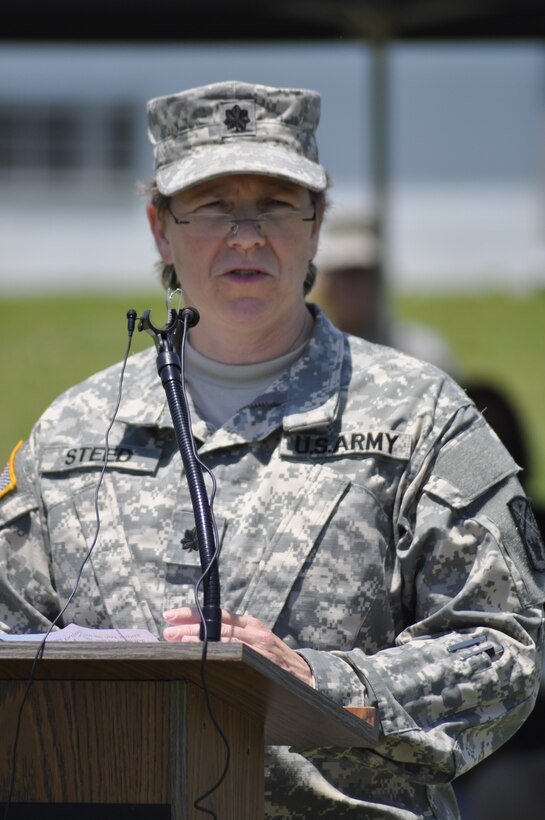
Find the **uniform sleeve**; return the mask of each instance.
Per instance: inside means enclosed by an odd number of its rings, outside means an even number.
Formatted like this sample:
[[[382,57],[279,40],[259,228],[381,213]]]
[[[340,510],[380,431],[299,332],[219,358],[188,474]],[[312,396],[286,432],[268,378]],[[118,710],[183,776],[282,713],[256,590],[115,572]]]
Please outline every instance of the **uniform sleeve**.
[[[403,589],[404,622],[393,646],[369,656],[359,649],[333,654],[306,649],[300,651],[312,667],[317,689],[333,694],[336,679],[342,680],[340,703],[350,688],[356,700],[364,687],[367,704],[377,707],[381,731],[379,746],[375,750],[353,749],[349,755],[372,766],[369,756],[378,755],[423,783],[449,782],[493,751],[515,732],[532,710],[539,687],[542,660],[545,551],[529,503],[516,476],[518,468],[490,428],[472,407],[459,410],[401,488],[397,514],[397,561]]]
[[[36,461],[32,439],[15,450],[5,469],[6,481],[0,503],[0,630],[19,634],[46,631],[59,610],[59,601],[51,579],[48,537],[44,526],[35,468]]]

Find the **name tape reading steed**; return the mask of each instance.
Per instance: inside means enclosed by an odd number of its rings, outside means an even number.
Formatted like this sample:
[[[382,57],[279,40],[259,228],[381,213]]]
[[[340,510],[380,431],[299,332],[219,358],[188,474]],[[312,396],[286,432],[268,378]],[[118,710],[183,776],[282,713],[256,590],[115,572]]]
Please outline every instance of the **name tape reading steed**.
[[[346,432],[328,436],[321,434],[297,434],[285,439],[282,443],[281,448],[282,455],[287,456],[328,457],[351,454],[360,455],[364,453],[379,454],[396,459],[405,460],[409,458],[412,447],[412,438],[409,434],[390,431],[352,431]]]
[[[63,472],[80,468],[94,468],[103,466],[106,456],[106,448],[102,445],[87,445],[74,447],[49,447],[45,450],[41,466],[41,473],[58,472]],[[116,469],[121,469],[151,472],[156,469],[161,452],[157,447],[112,446],[109,450],[107,459],[110,466]]]

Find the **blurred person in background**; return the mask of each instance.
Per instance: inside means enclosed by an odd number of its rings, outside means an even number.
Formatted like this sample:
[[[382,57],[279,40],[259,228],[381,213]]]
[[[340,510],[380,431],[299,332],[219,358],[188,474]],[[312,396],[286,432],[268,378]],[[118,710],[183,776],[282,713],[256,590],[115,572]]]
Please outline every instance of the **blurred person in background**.
[[[339,329],[370,341],[390,346],[435,365],[459,380],[462,372],[447,341],[434,328],[392,317],[387,283],[380,264],[376,221],[371,216],[367,217],[359,208],[340,207],[325,216],[317,258],[317,279],[309,298],[315,300]]]

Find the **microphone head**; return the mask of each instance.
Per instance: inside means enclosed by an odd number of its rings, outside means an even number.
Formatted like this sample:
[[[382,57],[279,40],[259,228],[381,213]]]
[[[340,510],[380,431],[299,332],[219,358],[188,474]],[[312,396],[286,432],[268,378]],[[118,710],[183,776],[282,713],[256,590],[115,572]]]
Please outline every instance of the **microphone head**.
[[[137,316],[137,312],[133,309],[128,310],[126,315],[127,319],[128,332],[132,334],[134,332]]]
[[[187,307],[182,310],[181,315],[182,320],[186,324],[188,328],[194,327],[198,323],[200,319],[200,315],[197,309],[193,307]]]

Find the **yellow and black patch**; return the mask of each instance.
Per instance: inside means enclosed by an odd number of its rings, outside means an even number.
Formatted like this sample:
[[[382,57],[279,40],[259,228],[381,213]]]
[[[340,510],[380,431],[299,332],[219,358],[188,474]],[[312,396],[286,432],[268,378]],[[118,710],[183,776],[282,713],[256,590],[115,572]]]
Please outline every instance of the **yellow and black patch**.
[[[13,450],[4,468],[0,474],[0,499],[1,499],[17,487],[17,481],[14,466],[15,458],[20,448],[23,444],[23,440],[20,440]]]

